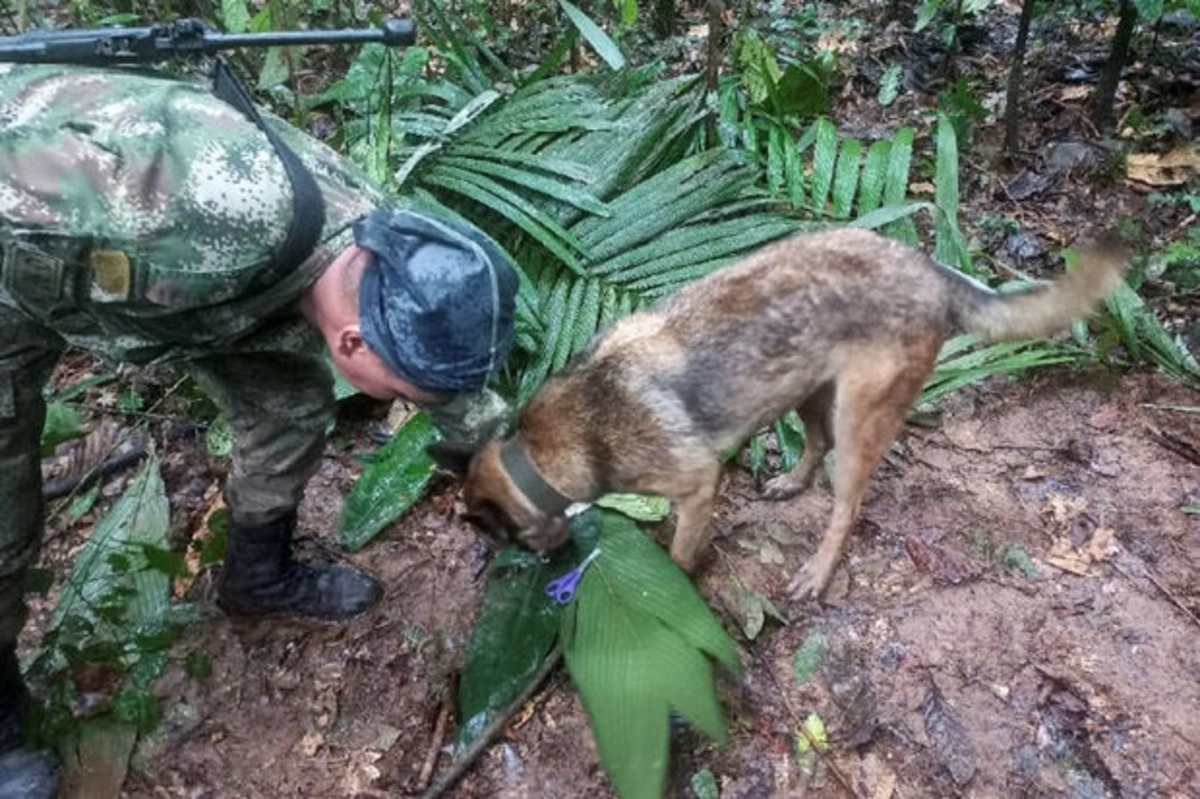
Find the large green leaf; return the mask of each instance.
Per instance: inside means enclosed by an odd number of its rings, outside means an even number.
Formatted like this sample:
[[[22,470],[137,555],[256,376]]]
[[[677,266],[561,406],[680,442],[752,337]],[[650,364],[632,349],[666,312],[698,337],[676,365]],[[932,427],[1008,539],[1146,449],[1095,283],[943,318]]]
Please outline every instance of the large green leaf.
[[[598,527],[598,555],[581,580],[568,625],[570,633],[564,652],[567,666],[589,716],[598,751],[621,799],[658,798],[664,785],[668,750],[668,713],[673,708],[715,740],[725,739],[725,722],[714,690],[710,655],[735,671],[740,669],[735,646],[689,580],[660,547],[641,533],[632,521],[618,513],[592,508],[576,519],[576,528]]]
[[[858,211],[860,215],[866,214],[878,208],[882,199],[884,183],[891,146],[889,141],[884,140],[875,142],[869,148],[861,179]]]
[[[154,569],[136,569],[143,545],[166,549],[169,518],[169,508],[157,458],[152,456],[115,504],[101,520],[75,560],[62,595],[52,615],[52,626],[57,626],[67,614],[93,615],[92,610],[113,586],[126,580],[135,593],[130,596],[128,619],[133,623],[160,617],[167,603],[168,576]],[[121,578],[110,560],[109,555],[119,555],[128,559],[131,566]]]
[[[545,595],[546,584],[578,562],[595,544],[594,538],[577,536],[545,562],[528,551],[510,547],[498,554],[489,578],[467,650],[466,661],[457,692],[459,725],[455,743],[461,748],[469,745],[489,723],[519,695],[533,677],[552,646],[562,624],[563,608]]]
[[[434,463],[424,449],[438,438],[437,430],[427,415],[419,412],[410,417],[372,459],[354,484],[344,506],[340,525],[339,538],[343,548],[352,551],[358,551],[380,531],[407,511],[420,497],[433,473]]]
[[[60,400],[54,400],[47,403],[45,420],[41,434],[41,452],[43,456],[51,455],[59,444],[83,435],[79,414],[74,407]]]

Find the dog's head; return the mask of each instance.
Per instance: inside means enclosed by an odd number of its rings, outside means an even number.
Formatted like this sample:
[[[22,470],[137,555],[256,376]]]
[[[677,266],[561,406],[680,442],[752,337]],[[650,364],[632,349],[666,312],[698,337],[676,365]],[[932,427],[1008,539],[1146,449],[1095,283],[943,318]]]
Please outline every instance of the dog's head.
[[[567,541],[570,530],[568,520],[562,514],[548,515],[540,509],[518,488],[501,461],[501,439],[492,439],[477,451],[442,443],[432,444],[427,450],[438,465],[462,479],[467,510],[465,517],[473,526],[500,543],[515,542],[540,553],[553,550]]]

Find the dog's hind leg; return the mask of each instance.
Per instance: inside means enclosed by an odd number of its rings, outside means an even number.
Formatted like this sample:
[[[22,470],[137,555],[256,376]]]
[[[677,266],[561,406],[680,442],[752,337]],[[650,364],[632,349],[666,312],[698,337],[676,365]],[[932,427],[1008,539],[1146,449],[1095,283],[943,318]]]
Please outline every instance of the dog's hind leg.
[[[788,585],[788,593],[794,599],[817,598],[826,588],[858,516],[862,497],[870,477],[886,449],[900,429],[910,405],[919,392],[936,359],[938,341],[929,338],[909,343],[907,347],[865,352],[843,367],[837,380],[833,427],[835,436],[834,503],[832,515],[817,552],[797,573]]]
[[[714,462],[711,470],[699,470],[688,474],[685,480],[677,484],[677,489],[670,498],[675,503],[678,519],[670,547],[670,556],[684,570],[690,572],[694,569],[711,536],[710,522],[720,471],[719,464]]]
[[[763,488],[762,495],[765,499],[777,501],[793,497],[809,487],[822,464],[825,455],[835,445],[831,421],[834,387],[831,381],[821,386],[796,409],[804,425],[805,439],[805,448],[801,459],[792,470],[769,480]]]

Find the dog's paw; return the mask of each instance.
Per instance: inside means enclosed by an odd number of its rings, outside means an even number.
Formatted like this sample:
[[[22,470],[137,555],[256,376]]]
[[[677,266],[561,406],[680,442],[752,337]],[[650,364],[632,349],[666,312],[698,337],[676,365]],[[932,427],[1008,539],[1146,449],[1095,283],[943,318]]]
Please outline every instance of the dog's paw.
[[[792,498],[803,492],[808,486],[808,481],[798,480],[792,473],[787,473],[768,480],[763,487],[761,493],[762,498],[771,501],[780,501]]]
[[[796,574],[788,584],[787,591],[789,598],[794,601],[800,601],[808,599],[818,600],[827,585],[832,574],[832,569],[821,565],[814,559],[805,564]]]

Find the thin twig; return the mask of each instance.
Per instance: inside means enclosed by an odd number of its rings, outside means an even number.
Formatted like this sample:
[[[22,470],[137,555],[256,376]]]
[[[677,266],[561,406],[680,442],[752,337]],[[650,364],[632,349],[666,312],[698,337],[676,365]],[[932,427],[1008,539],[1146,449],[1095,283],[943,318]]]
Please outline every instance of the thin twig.
[[[524,690],[497,715],[427,791],[421,795],[421,799],[436,799],[457,782],[473,764],[480,754],[490,746],[494,738],[500,734],[512,718],[529,699],[558,663],[562,656],[562,644],[556,644]]]
[[[1192,621],[1200,627],[1200,619],[1176,597],[1174,593],[1161,583],[1146,564],[1141,563],[1143,575],[1171,602]],[[1128,579],[1135,579],[1132,575],[1123,568],[1115,560],[1111,563],[1117,571]]]
[[[1151,440],[1168,450],[1196,465],[1200,465],[1200,450],[1193,444],[1171,433],[1162,431],[1150,425],[1144,425],[1147,433]]]
[[[1197,218],[1198,214],[1196,213],[1192,213],[1176,226],[1174,232],[1182,231],[1190,227]]]
[[[1166,411],[1196,414],[1200,414],[1200,406],[1174,405],[1168,405],[1152,403],[1139,403],[1140,407]]]
[[[450,702],[442,702],[436,721],[433,735],[418,777],[417,790],[425,790],[429,785],[435,765],[445,737],[450,713]]]
[[[179,418],[178,414],[171,414],[157,413],[152,410],[127,410],[116,407],[107,406],[95,403],[75,403],[79,408],[96,413],[115,416],[130,417],[163,421],[171,421]],[[159,407],[160,401],[151,407]]]
[[[847,793],[856,799],[862,799],[849,780],[841,771],[829,756],[821,750],[829,745],[824,742],[818,742],[807,730],[779,684],[772,669],[765,663],[754,648],[747,646],[747,650],[774,686],[776,695],[780,698],[798,733],[803,736],[809,745],[809,749],[817,756]],[[722,548],[714,544],[713,548],[719,555],[732,577],[740,583],[740,579],[728,556]],[[719,592],[714,592],[727,613],[736,620],[736,616]]]

